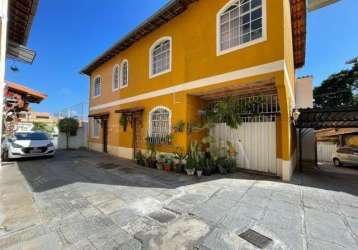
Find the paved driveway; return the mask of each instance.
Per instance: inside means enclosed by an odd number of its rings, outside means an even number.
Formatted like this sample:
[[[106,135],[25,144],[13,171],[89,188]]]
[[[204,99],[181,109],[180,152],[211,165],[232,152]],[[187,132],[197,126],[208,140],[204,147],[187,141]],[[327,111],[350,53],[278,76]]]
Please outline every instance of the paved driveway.
[[[0,171],[0,249],[202,249],[256,249],[254,245],[237,236],[248,229],[252,229],[274,240],[266,249],[358,249],[358,175],[353,171],[336,175],[327,172],[296,175],[293,183],[283,183],[278,180],[240,173],[224,176],[204,177],[200,179],[135,166],[129,161],[121,160],[97,153],[81,151],[59,152],[56,158],[4,163]]]

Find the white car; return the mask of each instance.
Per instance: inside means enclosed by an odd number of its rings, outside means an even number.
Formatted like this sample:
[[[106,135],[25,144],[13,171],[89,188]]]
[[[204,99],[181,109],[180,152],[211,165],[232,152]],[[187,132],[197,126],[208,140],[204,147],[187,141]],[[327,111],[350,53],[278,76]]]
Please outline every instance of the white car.
[[[358,148],[352,147],[340,147],[342,148],[338,148],[333,154],[332,159],[335,166],[338,167],[345,165],[354,166],[358,166]]]
[[[25,158],[30,157],[34,157],[47,156],[51,157],[55,155],[55,147],[51,140],[47,134],[43,132],[18,132],[12,137],[4,137],[2,144],[2,156],[3,160]]]

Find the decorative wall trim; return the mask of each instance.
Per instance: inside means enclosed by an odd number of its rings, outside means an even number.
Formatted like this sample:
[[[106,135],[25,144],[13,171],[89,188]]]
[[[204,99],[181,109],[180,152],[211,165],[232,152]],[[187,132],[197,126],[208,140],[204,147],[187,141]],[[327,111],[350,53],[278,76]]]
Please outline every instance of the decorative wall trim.
[[[284,71],[285,77],[288,83],[289,93],[290,93],[291,101],[294,108],[295,106],[295,95],[294,97],[292,82],[289,76],[288,70],[286,62],[284,62]]]
[[[119,100],[90,107],[90,111],[98,110],[129,103],[143,100],[160,96],[166,95],[197,88],[209,86],[220,83],[235,80],[237,80],[254,76],[259,75],[281,71],[285,70],[285,60],[279,60],[273,62],[243,69],[223,74],[197,80],[185,83],[162,89]]]

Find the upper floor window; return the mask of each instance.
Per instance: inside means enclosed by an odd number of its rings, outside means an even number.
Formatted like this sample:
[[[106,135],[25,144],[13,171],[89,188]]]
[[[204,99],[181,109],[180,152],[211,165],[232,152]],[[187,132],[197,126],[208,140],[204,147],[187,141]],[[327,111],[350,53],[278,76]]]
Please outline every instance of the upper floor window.
[[[149,128],[150,132],[149,133],[151,137],[164,137],[170,134],[171,122],[171,112],[168,108],[159,106],[155,108],[150,112],[149,117],[150,121],[149,122]]]
[[[218,54],[222,54],[228,52],[244,47],[248,46],[254,43],[259,42],[265,37],[265,22],[266,0],[231,0],[218,14],[217,18],[218,34]]]
[[[100,96],[101,95],[101,91],[102,79],[100,76],[98,76],[94,79],[93,90],[93,96],[96,97]]]
[[[114,90],[118,90],[120,85],[120,69],[119,65],[115,65],[113,69],[112,82],[112,88],[113,92]]]
[[[121,64],[121,80],[120,85],[122,88],[128,86],[128,79],[129,69],[128,60],[124,60]]]
[[[165,37],[158,40],[158,41],[154,43],[150,50],[150,77],[154,77],[171,71],[171,66],[172,58],[171,58],[172,39],[169,37]]]

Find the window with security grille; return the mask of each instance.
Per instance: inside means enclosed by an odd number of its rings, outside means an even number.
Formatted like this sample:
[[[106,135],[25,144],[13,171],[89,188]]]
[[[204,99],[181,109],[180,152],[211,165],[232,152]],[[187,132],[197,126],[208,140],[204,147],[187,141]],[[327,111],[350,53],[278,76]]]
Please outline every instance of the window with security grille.
[[[97,138],[99,137],[100,125],[100,121],[98,119],[94,119],[93,117],[92,122],[92,136],[93,138]]]
[[[152,51],[152,70],[151,74],[154,75],[170,70],[170,62],[171,44],[170,40],[166,40],[156,45]]]
[[[164,108],[158,108],[150,113],[150,119],[151,131],[150,136],[153,137],[163,137],[170,134],[170,111]]]
[[[96,77],[94,81],[94,85],[93,96],[96,97],[101,95],[101,83],[102,81],[101,77]]]
[[[128,61],[124,61],[122,64],[121,71],[121,87],[124,87],[128,85]]]
[[[117,90],[119,88],[120,82],[120,70],[119,65],[116,65],[113,69],[113,79],[112,88],[113,90]]]
[[[263,34],[263,6],[262,2],[266,0],[240,0],[235,2],[223,11],[220,16],[220,50],[224,51],[244,44],[257,39],[262,38]]]

